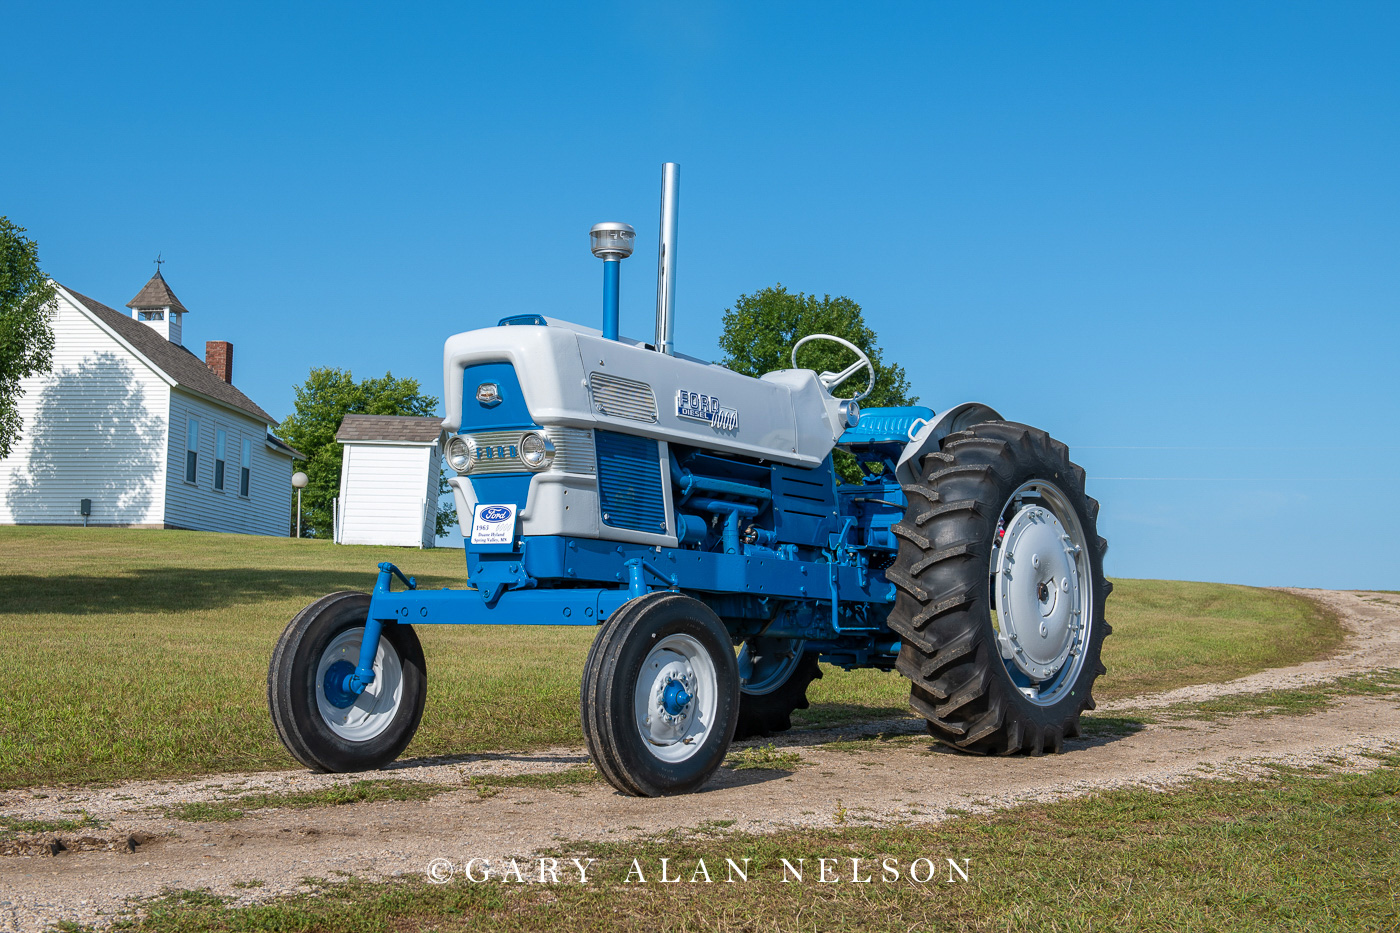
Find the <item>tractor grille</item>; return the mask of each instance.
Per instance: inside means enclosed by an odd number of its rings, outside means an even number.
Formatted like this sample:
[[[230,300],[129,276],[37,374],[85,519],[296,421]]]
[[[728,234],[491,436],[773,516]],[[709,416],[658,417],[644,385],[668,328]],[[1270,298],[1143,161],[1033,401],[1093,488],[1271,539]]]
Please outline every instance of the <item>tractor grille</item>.
[[[601,430],[596,432],[596,447],[601,517],[606,526],[641,532],[664,534],[667,528],[658,443],[652,440]]]
[[[653,391],[648,384],[595,371],[589,374],[590,393],[595,410],[604,415],[654,424],[658,418],[658,410]]]
[[[530,472],[519,458],[518,447],[521,437],[528,432],[519,429],[496,431],[472,432],[462,435],[471,438],[477,444],[478,458],[469,475],[474,476],[507,473]],[[548,472],[559,472],[593,474],[595,470],[595,460],[593,436],[591,430],[553,427],[545,430],[555,446],[555,456]]]
[[[550,428],[548,432],[556,447],[556,455],[551,467],[555,471],[579,474],[594,474],[596,467],[595,449],[593,431],[585,429],[559,428]]]

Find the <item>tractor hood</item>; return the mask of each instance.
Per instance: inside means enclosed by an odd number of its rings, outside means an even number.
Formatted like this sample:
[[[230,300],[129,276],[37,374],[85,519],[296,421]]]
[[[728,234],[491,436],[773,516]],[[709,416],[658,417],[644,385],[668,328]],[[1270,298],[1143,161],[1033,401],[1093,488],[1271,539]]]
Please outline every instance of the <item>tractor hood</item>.
[[[597,331],[560,321],[535,318],[538,323],[491,327],[458,334],[446,340],[444,352],[445,428],[454,433],[474,430],[478,389],[467,369],[481,363],[508,362],[513,365],[531,419],[536,425],[603,429],[788,464],[814,466],[825,459],[844,430],[837,403],[810,370],[782,370],[754,379],[710,362],[659,353],[634,340],[606,340]]]

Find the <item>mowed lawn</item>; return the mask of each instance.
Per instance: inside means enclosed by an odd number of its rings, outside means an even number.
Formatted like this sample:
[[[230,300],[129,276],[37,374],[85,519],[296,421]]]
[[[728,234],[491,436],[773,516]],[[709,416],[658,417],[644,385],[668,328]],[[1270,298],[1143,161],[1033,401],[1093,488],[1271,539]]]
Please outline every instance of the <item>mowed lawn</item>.
[[[336,546],[325,542],[151,530],[0,527],[0,638],[0,787],[295,767],[277,740],[266,709],[265,684],[269,653],[288,620],[305,604],[328,591],[371,588],[379,560],[393,560],[425,586],[464,585],[465,561],[457,548],[432,551]],[[1308,601],[1274,591],[1210,584],[1119,580],[1107,612],[1115,630],[1104,648],[1109,674],[1099,681],[1098,697],[1117,697],[1226,678],[1327,654],[1342,638],[1336,622]],[[428,706],[410,757],[579,743],[578,682],[593,630],[544,627],[425,626],[419,630],[428,657]],[[813,707],[795,717],[799,725],[827,724],[908,714],[906,683],[896,674],[830,669],[808,692]]]

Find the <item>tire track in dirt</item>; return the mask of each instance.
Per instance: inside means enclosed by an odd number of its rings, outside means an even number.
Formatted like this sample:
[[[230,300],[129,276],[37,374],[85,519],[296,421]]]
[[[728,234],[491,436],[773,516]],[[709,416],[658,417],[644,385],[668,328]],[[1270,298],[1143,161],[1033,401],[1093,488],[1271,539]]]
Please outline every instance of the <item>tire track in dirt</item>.
[[[1105,713],[1128,709],[1156,709],[1182,703],[1199,702],[1224,696],[1282,689],[1293,689],[1331,681],[1343,676],[1381,669],[1400,668],[1400,594],[1289,588],[1277,589],[1314,600],[1337,615],[1348,634],[1339,652],[1329,657],[1284,668],[1271,669],[1223,683],[1193,685],[1146,697],[1135,697],[1099,704],[1098,712]]]
[[[254,792],[301,793],[346,784],[354,777],[296,771],[213,776],[187,781],[132,782],[109,788],[19,790],[0,795],[0,814],[27,819],[61,819],[81,809],[105,827],[69,834],[89,839],[89,848],[0,857],[0,930],[38,930],[56,921],[97,922],[123,908],[129,897],[152,897],[165,888],[207,888],[248,901],[303,888],[304,877],[422,875],[430,859],[522,857],[575,840],[635,838],[732,819],[734,831],[766,832],[845,824],[910,825],[939,821],[954,811],[978,811],[1069,797],[1130,785],[1164,787],[1197,777],[1249,775],[1263,763],[1365,768],[1375,764],[1367,755],[1400,746],[1400,705],[1394,698],[1348,697],[1313,715],[1150,725],[1133,734],[1070,739],[1065,754],[1040,758],[972,758],[932,745],[919,720],[903,719],[833,730],[790,733],[774,743],[803,760],[796,772],[724,769],[697,794],[661,799],[624,798],[602,782],[554,790],[508,786],[492,797],[479,796],[471,778],[563,770],[588,761],[580,748],[402,763],[372,777],[450,785],[455,788],[426,801],[398,801],[304,810],[262,810],[228,823],[187,823],[161,815],[166,807]],[[1351,634],[1336,657],[1234,680],[1106,705],[1101,710],[1155,707],[1229,694],[1306,685],[1366,670],[1400,666],[1400,596],[1294,590],[1336,610]],[[834,740],[881,735],[887,738],[829,746]],[[233,884],[262,881],[254,891]]]

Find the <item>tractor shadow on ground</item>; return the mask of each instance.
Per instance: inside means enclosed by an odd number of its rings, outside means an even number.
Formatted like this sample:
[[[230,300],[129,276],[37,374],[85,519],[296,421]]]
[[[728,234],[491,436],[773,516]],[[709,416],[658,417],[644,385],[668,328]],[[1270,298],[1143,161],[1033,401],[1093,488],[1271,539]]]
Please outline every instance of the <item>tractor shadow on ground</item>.
[[[794,770],[778,768],[757,768],[751,767],[736,769],[722,766],[704,785],[693,793],[700,794],[729,789],[759,785],[792,777],[796,773]]]
[[[393,771],[490,762],[494,763],[576,765],[590,763],[589,757],[581,751],[574,753],[567,752],[545,753],[520,751],[516,752],[486,752],[438,756],[429,756],[397,760],[384,767],[384,771]]]
[[[924,754],[957,757],[978,757],[942,744],[927,734],[924,720],[910,716],[824,726],[820,728],[801,728],[768,737],[757,737],[733,743],[732,750],[738,752],[771,746],[775,749],[792,748],[853,753],[875,752],[895,748]],[[386,772],[445,766],[484,763],[578,766],[592,763],[587,754],[580,749],[547,752],[505,751],[401,759],[385,767]],[[1104,747],[1142,731],[1148,722],[1135,717],[1084,715],[1081,720],[1081,736],[1065,740],[1064,754]],[[750,766],[741,768],[723,766],[699,792],[760,784],[792,776],[793,770]]]
[[[410,771],[423,768],[490,762],[528,764],[547,764],[572,766],[591,765],[591,759],[584,753],[572,753],[486,752],[476,754],[417,758],[395,761],[381,770],[388,771]],[[722,766],[712,778],[694,793],[701,794],[719,790],[757,785],[789,777],[794,773],[791,769],[751,767],[737,768]],[[605,780],[599,774],[598,785],[606,786]],[[487,778],[490,773],[483,773],[478,777]],[[512,777],[525,772],[515,772]]]
[[[771,737],[750,739],[742,743],[735,743],[736,747],[760,747],[769,743],[778,748],[804,748],[819,751],[833,751],[853,753],[877,752],[883,749],[898,748],[930,755],[969,757],[968,753],[943,744],[928,735],[924,719],[909,716],[794,730]],[[1107,746],[1142,731],[1148,725],[1145,720],[1133,717],[1087,715],[1081,717],[1081,736],[1065,739],[1064,754]]]

